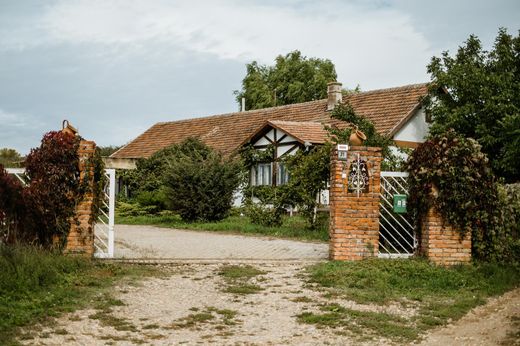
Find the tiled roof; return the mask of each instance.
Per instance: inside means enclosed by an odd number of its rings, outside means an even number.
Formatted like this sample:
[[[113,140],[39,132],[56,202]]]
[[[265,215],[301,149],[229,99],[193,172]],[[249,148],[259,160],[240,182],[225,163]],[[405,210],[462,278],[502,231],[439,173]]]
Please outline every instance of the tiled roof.
[[[209,146],[220,151],[225,155],[229,155],[236,149],[255,131],[263,124],[269,121],[308,122],[338,122],[330,119],[330,114],[327,110],[327,99],[320,100],[276,107],[197,118],[170,122],[157,123],[135,139],[110,156],[114,158],[137,158],[148,157],[157,151],[173,144],[179,143],[189,137],[198,137]],[[417,84],[400,87],[363,92],[345,96],[342,102],[350,102],[357,114],[364,116],[372,121],[380,133],[393,134],[398,128],[404,124],[417,108],[420,97],[425,96],[427,92],[427,84]]]
[[[295,138],[303,144],[307,142],[314,144],[322,144],[326,141],[328,133],[325,129],[323,124],[318,122],[301,122],[287,121],[275,120],[273,121],[268,121],[267,125],[268,124],[283,131],[288,134]]]

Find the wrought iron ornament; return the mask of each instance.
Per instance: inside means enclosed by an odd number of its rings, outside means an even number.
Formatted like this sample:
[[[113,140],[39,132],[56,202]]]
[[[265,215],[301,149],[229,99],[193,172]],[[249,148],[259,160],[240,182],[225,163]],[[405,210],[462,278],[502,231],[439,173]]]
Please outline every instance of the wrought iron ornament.
[[[359,198],[360,193],[364,193],[368,192],[369,184],[369,177],[367,165],[366,161],[360,159],[359,153],[356,160],[352,162],[348,178],[348,192],[356,192]]]

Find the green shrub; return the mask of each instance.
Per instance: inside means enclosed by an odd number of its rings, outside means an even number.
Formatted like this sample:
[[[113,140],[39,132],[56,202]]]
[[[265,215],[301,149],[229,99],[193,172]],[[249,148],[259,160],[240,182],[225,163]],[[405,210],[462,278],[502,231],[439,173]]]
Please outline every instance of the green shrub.
[[[130,216],[137,216],[154,215],[160,212],[155,205],[143,206],[138,203],[130,203],[119,201],[117,205],[116,211],[119,216],[127,217]]]
[[[471,232],[472,238],[472,253],[475,258],[493,261],[508,261],[515,258],[511,257],[515,241],[514,237],[518,238],[518,206],[514,207],[513,201],[518,199],[518,193],[513,193],[514,188],[504,188],[503,192],[499,194],[499,186],[485,156],[481,151],[481,147],[475,140],[462,137],[452,129],[443,134],[433,136],[414,151],[407,164],[410,187],[409,209],[419,219],[432,207],[436,208],[447,222],[453,225],[462,233]]]
[[[273,207],[269,207],[263,204],[259,203],[248,203],[245,208],[245,214],[249,217],[250,221],[254,224],[260,225],[268,227],[276,227],[281,226],[283,221],[282,217],[283,213],[283,209]]]
[[[520,260],[520,183],[513,184],[499,185],[499,193],[501,216],[499,222],[501,238],[499,250],[503,252],[502,257],[517,262]]]
[[[183,220],[188,221],[202,220],[215,221],[224,219],[231,209],[234,193],[238,187],[239,182],[240,164],[235,161],[229,161],[223,158],[220,154],[213,151],[198,140],[189,139],[171,149],[175,160],[170,160],[164,172],[163,179],[163,184],[168,206],[180,215]]]
[[[159,188],[159,189],[151,191],[142,191],[136,196],[134,200],[139,204],[144,207],[154,207],[157,213],[158,211],[166,209],[167,203],[167,198],[164,189]]]

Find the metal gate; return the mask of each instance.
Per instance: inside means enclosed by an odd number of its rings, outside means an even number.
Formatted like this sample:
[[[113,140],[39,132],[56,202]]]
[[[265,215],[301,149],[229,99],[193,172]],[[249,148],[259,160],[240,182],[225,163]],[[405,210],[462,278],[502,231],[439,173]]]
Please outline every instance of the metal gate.
[[[95,251],[94,256],[98,258],[114,258],[114,222],[115,200],[115,169],[105,169],[104,173],[106,178],[106,182],[103,190],[102,201],[100,209],[100,213],[94,227],[94,243]]]
[[[413,255],[417,247],[417,238],[415,232],[415,221],[409,213],[400,213],[394,206],[394,199],[401,200],[400,205],[401,209],[406,207],[406,202],[402,203],[403,199],[398,197],[408,196],[408,185],[407,181],[408,173],[404,172],[386,172],[382,171],[381,176],[380,207],[379,230],[379,251],[378,256],[384,258],[406,258]]]

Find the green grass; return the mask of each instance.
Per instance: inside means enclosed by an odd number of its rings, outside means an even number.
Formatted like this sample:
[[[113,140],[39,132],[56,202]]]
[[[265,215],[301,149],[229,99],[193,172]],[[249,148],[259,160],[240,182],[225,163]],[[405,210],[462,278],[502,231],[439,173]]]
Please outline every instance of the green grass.
[[[258,285],[249,283],[249,280],[260,275],[266,274],[267,273],[249,265],[224,265],[218,272],[219,275],[223,277],[226,283],[226,287],[222,290],[227,293],[237,294],[241,295],[258,293],[260,291],[264,289]]]
[[[237,323],[234,319],[238,313],[237,311],[226,309],[220,309],[209,306],[211,307],[206,307],[204,311],[198,312],[179,319],[170,325],[169,328],[173,329],[190,328],[196,328],[200,327],[200,324],[217,324],[219,330],[228,326],[234,325]],[[192,308],[191,311],[200,311],[196,308]]]
[[[193,222],[193,223],[182,221],[178,215],[162,215],[120,216],[116,216],[116,223],[120,224],[139,225],[152,225],[180,229],[201,230],[219,232],[226,232],[253,235],[260,235],[284,238],[289,238],[302,240],[323,241],[328,241],[328,229],[310,230],[307,227],[304,219],[298,216],[290,217],[285,217],[282,226],[278,227],[267,227],[251,223],[248,217],[244,216],[230,216],[223,220],[218,222]]]
[[[382,335],[396,341],[408,341],[416,339],[419,331],[412,326],[406,326],[406,320],[398,316],[385,313],[381,313],[366,311],[361,311],[345,308],[335,304],[322,306],[321,309],[325,313],[319,314],[308,312],[303,313],[297,316],[299,322],[321,326],[338,327],[344,327],[355,335],[364,338]]]
[[[100,263],[83,258],[71,256],[63,256],[28,247],[14,247],[0,246],[0,345],[16,344],[14,339],[17,335],[20,327],[47,321],[49,317],[54,317],[66,312],[70,312],[88,305],[93,300],[104,303],[105,307],[112,305],[119,305],[123,302],[114,299],[106,301],[102,297],[98,299],[97,294],[104,291],[118,280],[125,278],[134,280],[153,271],[148,267]]]
[[[337,311],[331,311],[321,314],[300,314],[300,322],[327,325],[344,325],[352,331],[360,326],[368,328],[380,335],[396,340],[414,340],[422,332],[435,326],[443,325],[452,320],[457,320],[472,308],[485,302],[486,297],[499,295],[520,285],[520,271],[517,267],[494,264],[479,264],[446,268],[433,265],[423,260],[389,260],[372,259],[358,262],[327,262],[308,267],[309,282],[328,289],[328,296],[337,296],[363,304],[383,305],[396,302],[406,306],[416,306],[418,313],[412,318],[406,321],[393,315],[392,319],[397,325],[381,323],[389,317],[379,313],[367,313],[355,312],[341,308]],[[348,320],[354,323],[342,323]],[[372,327],[366,327],[371,323]]]

